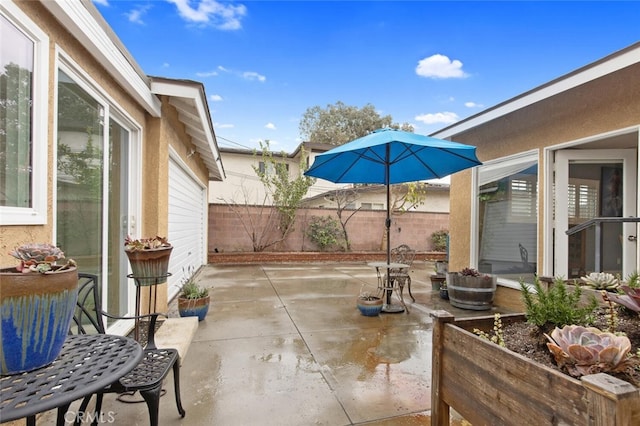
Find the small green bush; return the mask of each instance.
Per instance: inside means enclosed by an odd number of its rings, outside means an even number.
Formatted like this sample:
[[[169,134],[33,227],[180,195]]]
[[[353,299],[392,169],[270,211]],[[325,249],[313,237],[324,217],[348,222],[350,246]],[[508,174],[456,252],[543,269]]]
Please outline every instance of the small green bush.
[[[556,278],[553,285],[546,291],[541,287],[539,279],[536,277],[533,284],[536,294],[532,292],[529,286],[520,280],[521,293],[525,304],[527,321],[541,328],[552,326],[561,328],[567,325],[591,325],[594,319],[592,314],[599,304],[593,295],[585,306],[580,306],[580,299],[582,292],[580,286],[575,286],[574,292],[569,292],[562,278]]]
[[[447,238],[449,233],[450,232],[446,229],[436,231],[431,234],[431,243],[433,251],[441,252],[445,252],[447,249]]]
[[[317,216],[312,216],[307,234],[312,241],[319,247],[322,252],[333,246],[337,245],[341,232],[338,221],[328,216],[321,217]]]

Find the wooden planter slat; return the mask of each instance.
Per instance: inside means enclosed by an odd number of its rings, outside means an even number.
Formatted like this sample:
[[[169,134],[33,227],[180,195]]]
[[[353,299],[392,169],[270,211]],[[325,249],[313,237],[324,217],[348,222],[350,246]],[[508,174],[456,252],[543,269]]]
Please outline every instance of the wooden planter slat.
[[[450,406],[474,425],[555,425],[559,424],[604,425],[640,424],[640,390],[628,383],[606,374],[589,375],[577,380],[558,371],[539,364],[477,336],[468,330],[493,326],[493,316],[456,322],[450,314],[440,311],[434,313],[432,397],[432,425],[448,425]],[[506,321],[516,320],[518,316],[511,316]]]

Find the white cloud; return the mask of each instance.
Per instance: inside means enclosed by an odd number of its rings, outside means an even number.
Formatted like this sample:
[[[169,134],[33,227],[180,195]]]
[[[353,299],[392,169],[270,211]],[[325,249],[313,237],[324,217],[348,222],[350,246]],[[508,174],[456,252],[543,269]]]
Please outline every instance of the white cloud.
[[[446,56],[440,54],[436,54],[419,61],[416,70],[416,74],[422,77],[437,79],[454,78],[463,78],[468,75],[462,70],[463,63],[458,60],[451,60]]]
[[[176,5],[179,14],[185,21],[203,25],[210,25],[221,30],[236,30],[242,27],[241,20],[246,14],[246,8],[244,5],[224,4],[214,0],[166,0]],[[190,3],[195,3],[197,7],[192,7]]]
[[[219,74],[215,71],[208,71],[204,72],[198,72],[195,74],[199,77],[205,77],[203,78],[216,76]]]
[[[470,102],[465,102],[465,107],[470,108],[482,108],[484,105],[469,101]]]
[[[141,6],[135,9],[131,9],[129,12],[125,13],[126,18],[127,16],[128,21],[134,23],[143,25],[144,23],[142,18],[147,12],[151,7],[151,5],[147,5],[145,6]]]
[[[255,72],[248,72],[248,71],[242,73],[242,77],[246,79],[251,81],[256,80],[262,82],[266,81],[266,77]]]
[[[273,123],[269,122],[270,123],[267,123],[264,127],[271,130],[275,130],[277,129],[275,125]]]
[[[236,127],[232,124],[222,124],[216,123],[215,122],[214,127],[218,129],[224,129],[232,128]]]
[[[214,102],[219,102],[223,100],[222,96],[221,96],[217,94],[212,94],[214,95],[210,95],[210,100]]]
[[[222,66],[218,66],[217,69],[224,72],[230,72],[232,71]]]
[[[162,68],[169,68],[170,66],[170,64],[166,62],[162,64]]]
[[[446,124],[450,124],[455,122],[459,120],[459,116],[453,112],[439,112],[437,113],[422,114],[415,117],[415,120],[422,122],[429,125],[432,124],[437,124],[441,123]]]
[[[108,0],[93,0],[93,2],[102,6],[109,6]]]

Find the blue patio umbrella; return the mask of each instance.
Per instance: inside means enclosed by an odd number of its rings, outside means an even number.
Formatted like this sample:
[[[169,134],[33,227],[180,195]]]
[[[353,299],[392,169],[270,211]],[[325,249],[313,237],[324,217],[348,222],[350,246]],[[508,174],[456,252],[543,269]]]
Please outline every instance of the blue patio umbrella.
[[[386,128],[377,130],[365,136],[339,146],[315,157],[313,164],[304,174],[337,183],[386,184],[386,197],[387,215],[385,224],[387,236],[387,263],[390,263],[390,185],[444,177],[459,171],[481,164],[476,155],[476,147],[403,131]]]

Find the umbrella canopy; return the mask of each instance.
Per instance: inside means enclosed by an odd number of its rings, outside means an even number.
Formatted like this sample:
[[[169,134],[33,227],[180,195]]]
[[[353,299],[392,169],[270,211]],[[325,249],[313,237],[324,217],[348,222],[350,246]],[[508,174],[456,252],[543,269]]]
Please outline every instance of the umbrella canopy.
[[[403,131],[385,128],[377,130],[370,134],[330,150],[315,157],[314,163],[304,174],[337,183],[365,183],[384,184],[387,188],[387,217],[386,221],[387,243],[387,263],[390,263],[390,192],[389,185],[393,184],[444,177],[456,172],[481,164],[476,155],[476,147]]]

